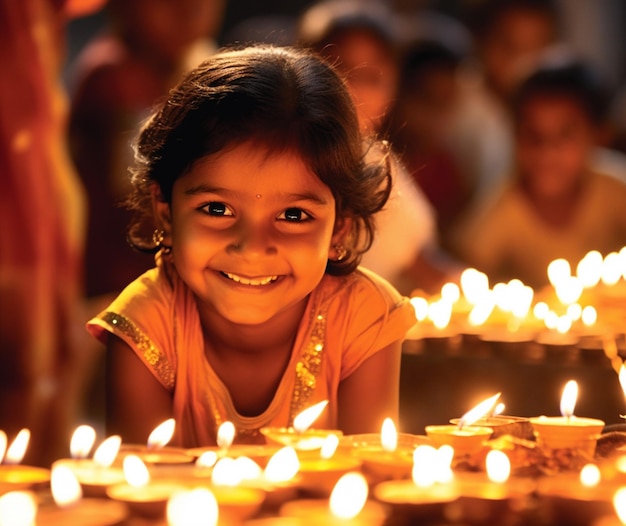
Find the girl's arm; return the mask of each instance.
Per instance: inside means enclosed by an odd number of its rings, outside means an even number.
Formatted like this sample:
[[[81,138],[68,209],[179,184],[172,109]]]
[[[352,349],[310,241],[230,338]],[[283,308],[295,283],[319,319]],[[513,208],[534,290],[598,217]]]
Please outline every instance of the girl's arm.
[[[151,431],[159,424],[172,416],[172,399],[170,394],[158,381],[127,344],[115,336],[110,336],[107,347],[106,364],[106,424],[107,434],[119,434],[125,443],[145,444]]]
[[[399,400],[399,382],[402,342],[398,341],[391,344],[370,357],[351,375],[340,383],[338,395],[338,419],[339,427],[345,434],[374,433],[380,432],[383,419],[390,416],[398,426]]]

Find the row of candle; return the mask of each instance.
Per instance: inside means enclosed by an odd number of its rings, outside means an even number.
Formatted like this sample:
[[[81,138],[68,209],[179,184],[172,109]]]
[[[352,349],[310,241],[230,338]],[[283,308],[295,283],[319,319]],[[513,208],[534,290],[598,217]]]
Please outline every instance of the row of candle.
[[[398,435],[392,421],[386,420],[379,436],[343,437],[339,431],[309,429],[327,402],[313,406],[297,417],[297,427],[282,429],[269,428],[262,430],[273,446],[232,446],[235,428],[228,422],[218,429],[218,447],[188,451],[165,447],[174,432],[174,420],[168,420],[154,430],[145,446],[122,446],[119,437],[108,437],[97,449],[92,458],[87,458],[95,441],[95,432],[87,426],[78,427],[69,446],[74,458],[55,461],[49,476],[54,503],[44,503],[38,508],[32,493],[16,491],[34,485],[28,466],[16,465],[26,448],[29,432],[24,431],[7,447],[6,435],[0,434],[4,464],[0,472],[2,492],[12,489],[0,499],[0,526],[44,524],[118,524],[128,512],[154,517],[167,516],[171,526],[189,526],[198,515],[188,511],[194,502],[217,521],[218,513],[231,523],[239,523],[256,515],[264,502],[282,503],[280,514],[307,518],[305,523],[332,522],[333,517],[356,524],[377,524],[382,522],[390,506],[410,506],[413,513],[440,513],[444,505],[464,499],[506,502],[515,498],[527,498],[535,492],[558,499],[572,500],[572,480],[559,479],[559,484],[509,479],[511,464],[505,452],[494,449],[486,454],[486,477],[482,474],[453,472],[454,460],[490,448],[484,443],[495,430],[491,427],[474,425],[482,420],[488,423],[497,421],[492,416],[500,397],[499,393],[478,404],[455,423],[445,426],[427,426],[425,437]],[[548,449],[578,449],[593,446],[604,422],[573,416],[578,387],[568,382],[561,400],[562,417],[542,417],[531,419],[540,447]],[[593,501],[607,504],[607,487],[617,491],[620,477],[613,475],[616,481],[607,481],[602,494],[589,490]],[[599,484],[599,468],[585,467],[585,484]],[[303,488],[318,496],[331,497],[304,501],[298,498],[297,490]],[[558,489],[567,480],[569,496]],[[370,485],[374,488],[374,499],[367,499]],[[578,483],[579,495],[585,496],[582,483]],[[616,492],[617,502],[622,502],[622,492]]]

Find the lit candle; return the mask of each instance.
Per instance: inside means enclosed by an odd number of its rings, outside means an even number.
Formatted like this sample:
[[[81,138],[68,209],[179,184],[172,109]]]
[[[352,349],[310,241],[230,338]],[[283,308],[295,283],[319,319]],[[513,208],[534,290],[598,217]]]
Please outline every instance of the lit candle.
[[[192,462],[192,457],[186,453],[185,449],[173,447],[167,447],[173,436],[175,431],[175,420],[171,417],[155,427],[151,432],[148,438],[146,446],[129,444],[122,445],[120,449],[120,459],[122,460],[126,455],[131,454],[138,456],[146,463],[160,465],[166,465],[187,464]]]
[[[24,491],[12,491],[0,496],[0,526],[35,526],[35,520],[37,512],[37,503],[33,493]]]
[[[218,525],[219,511],[218,503],[212,491],[207,488],[196,488],[191,490],[178,492],[172,495],[168,501],[166,511],[167,520],[168,526],[195,526],[199,524],[200,519],[203,526],[214,526]]]
[[[22,429],[7,448],[7,438],[4,432],[0,432],[0,449],[4,455],[0,457],[2,464],[0,467],[0,493],[32,488],[44,485],[48,483],[50,479],[50,470],[38,467],[22,465],[20,464],[27,450],[30,439],[30,431],[27,429]]]

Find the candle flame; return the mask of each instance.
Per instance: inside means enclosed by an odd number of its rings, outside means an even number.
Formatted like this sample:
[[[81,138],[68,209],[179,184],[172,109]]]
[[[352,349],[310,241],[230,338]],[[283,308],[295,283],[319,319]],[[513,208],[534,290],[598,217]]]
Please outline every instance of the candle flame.
[[[568,418],[573,416],[575,407],[577,401],[578,393],[578,385],[575,380],[571,380],[566,383],[563,391],[560,404],[561,415]]]
[[[581,484],[585,487],[593,487],[597,486],[600,482],[601,478],[601,474],[600,470],[597,465],[589,463],[582,468],[580,472],[580,480]]]
[[[265,478],[271,482],[286,482],[294,478],[300,467],[298,456],[294,448],[290,446],[286,446],[277,451],[270,459],[264,471]]]
[[[337,518],[345,520],[349,520],[355,518],[362,510],[366,502],[368,495],[368,484],[362,473],[351,472],[343,475],[337,482],[332,491],[329,501],[329,508],[332,515]]]
[[[581,315],[581,319],[584,325],[588,327],[595,325],[597,318],[597,312],[594,306],[585,306],[582,311]]]
[[[595,287],[599,282],[601,278],[603,266],[603,257],[599,251],[594,250],[587,253],[580,261],[577,266],[577,276],[581,281],[584,288],[588,288]]]
[[[448,282],[443,285],[441,289],[441,297],[445,300],[452,304],[458,302],[460,298],[460,291],[459,287],[456,283]]]
[[[419,487],[426,488],[432,486],[436,482],[437,460],[436,456],[437,451],[434,447],[427,445],[420,445],[413,451],[413,459],[412,478],[415,485]]]
[[[250,458],[246,456],[242,456],[235,459],[236,470],[239,474],[242,480],[257,480],[261,478],[263,474],[263,471],[259,464]]]
[[[53,498],[56,504],[60,507],[67,507],[79,501],[82,497],[82,491],[81,486],[75,474],[68,466],[59,465],[53,467],[51,473],[50,485]]]
[[[72,436],[70,444],[70,453],[72,458],[86,458],[89,454],[95,442],[96,436],[95,430],[92,426],[86,425],[80,425],[75,430]]]
[[[478,298],[468,316],[468,321],[471,326],[477,327],[483,325],[489,318],[495,307],[495,294],[489,289],[487,289],[480,298]]]
[[[547,267],[548,278],[550,282],[555,289],[566,279],[571,277],[571,267],[568,261],[562,258],[554,259]]]
[[[196,488],[191,490],[178,492],[173,494],[168,501],[167,508],[167,522],[168,526],[194,526],[200,524],[200,518],[202,526],[214,526],[218,524],[219,512],[217,500],[212,492],[207,488]]]
[[[416,318],[419,322],[423,321],[427,318],[428,314],[428,302],[425,298],[419,297],[413,297],[409,300],[414,309]]]
[[[497,404],[496,405],[493,411],[492,416],[495,416],[500,415],[504,412],[505,406],[505,404],[501,402]]]
[[[505,452],[493,449],[489,451],[486,458],[486,469],[489,480],[496,483],[505,483],[509,478],[511,470],[511,463],[509,458]]]
[[[148,438],[147,444],[149,448],[161,448],[168,444],[172,438],[175,430],[175,420],[172,418],[166,420],[154,428]]]
[[[614,286],[622,277],[621,259],[619,254],[616,252],[611,252],[603,259],[601,281],[608,286]]]
[[[542,301],[538,301],[533,308],[533,313],[536,318],[543,321],[546,317],[550,311],[548,304]]]
[[[572,324],[572,321],[567,315],[563,315],[558,318],[556,326],[556,330],[561,334],[567,334],[571,328]]]
[[[0,496],[0,526],[34,526],[37,512],[37,503],[34,494],[30,492],[20,491],[13,491]]]
[[[214,451],[204,451],[199,457],[196,461],[196,466],[201,467],[209,468],[214,466],[218,459],[218,454]]]
[[[324,440],[320,452],[320,456],[324,459],[328,459],[332,458],[336,451],[339,444],[339,437],[335,434],[329,434]]]
[[[95,463],[102,467],[110,467],[115,460],[119,451],[121,444],[121,437],[118,435],[112,435],[104,440],[95,451],[93,459]]]
[[[217,436],[217,445],[222,449],[228,449],[232,444],[234,440],[236,430],[234,425],[231,421],[226,421],[219,426]]]
[[[444,298],[430,304],[429,308],[428,317],[436,328],[441,330],[446,328],[451,320],[452,310],[452,304]]]
[[[234,458],[228,457],[224,457],[219,459],[213,468],[211,476],[212,483],[217,486],[227,486],[234,487],[241,483],[242,479],[237,469],[237,466]]]
[[[146,486],[150,481],[150,474],[144,462],[136,455],[127,455],[123,461],[123,469],[124,475],[128,484],[134,487],[139,487]]]
[[[580,319],[582,315],[582,306],[578,303],[573,303],[568,306],[567,311],[567,315],[573,323],[574,322],[580,320]]]
[[[620,367],[619,374],[619,382],[625,397],[626,397],[626,366],[623,362]]]
[[[304,410],[295,417],[293,422],[293,426],[296,432],[301,433],[305,432],[321,414],[328,404],[328,400],[324,400]]]
[[[0,464],[2,464],[6,450],[7,450],[7,445],[8,441],[6,433],[2,430],[0,430]]]
[[[386,451],[395,451],[397,447],[397,443],[398,439],[395,424],[391,418],[385,418],[381,427],[381,442],[382,448]]]
[[[487,275],[473,268],[468,268],[463,271],[460,278],[462,292],[468,303],[474,305],[480,301],[482,297],[489,289],[489,281]]]
[[[581,296],[583,289],[583,285],[579,278],[570,276],[563,279],[555,285],[555,292],[558,298],[563,305],[568,305],[577,302]]]
[[[20,430],[16,437],[8,448],[5,456],[4,463],[9,464],[19,464],[22,460],[27,450],[30,438],[30,431],[25,428]]]
[[[462,416],[459,421],[458,427],[460,428],[471,425],[478,420],[491,413],[494,407],[502,394],[500,392],[481,402]]]
[[[615,493],[613,499],[613,505],[616,513],[619,519],[622,524],[626,524],[626,487],[620,487]]]

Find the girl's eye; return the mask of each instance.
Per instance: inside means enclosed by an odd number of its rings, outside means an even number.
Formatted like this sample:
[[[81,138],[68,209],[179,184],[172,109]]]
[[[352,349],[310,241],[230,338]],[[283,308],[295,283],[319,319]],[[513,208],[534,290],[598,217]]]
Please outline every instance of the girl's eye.
[[[201,207],[201,210],[205,213],[211,216],[232,216],[233,214],[232,210],[225,204],[220,202],[211,202],[206,204]]]
[[[288,208],[282,213],[277,217],[288,222],[302,222],[310,220],[312,217],[303,210],[299,208]]]

